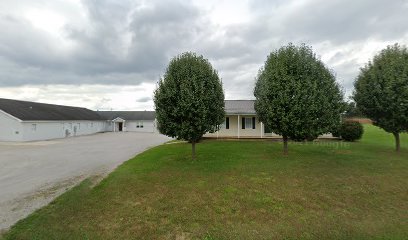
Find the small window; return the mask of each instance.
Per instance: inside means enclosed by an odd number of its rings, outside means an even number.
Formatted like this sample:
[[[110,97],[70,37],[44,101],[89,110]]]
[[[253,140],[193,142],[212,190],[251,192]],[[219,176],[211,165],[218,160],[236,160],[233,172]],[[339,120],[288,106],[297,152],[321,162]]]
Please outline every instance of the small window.
[[[226,117],[224,122],[225,123],[221,124],[220,129],[229,129],[229,117]]]
[[[36,131],[37,128],[37,124],[32,124],[31,128],[33,130],[31,131]]]
[[[252,118],[245,118],[245,129],[252,129]]]
[[[250,118],[246,117],[247,118],[243,117],[242,120],[242,129],[255,129],[255,117]]]
[[[143,121],[138,121],[136,124],[138,125],[135,127],[139,128],[143,128]]]

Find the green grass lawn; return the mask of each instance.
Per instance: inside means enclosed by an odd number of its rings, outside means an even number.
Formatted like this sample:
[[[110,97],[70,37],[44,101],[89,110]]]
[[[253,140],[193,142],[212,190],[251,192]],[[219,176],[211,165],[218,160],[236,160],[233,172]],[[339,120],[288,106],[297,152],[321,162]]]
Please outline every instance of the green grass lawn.
[[[282,156],[282,143],[269,141],[205,141],[197,145],[198,161],[190,161],[191,145],[183,143],[163,145],[149,150],[126,162],[100,183],[93,187],[91,181],[85,181],[43,208],[18,223],[5,235],[5,239],[408,239],[408,135],[402,135],[402,148],[400,154],[394,153],[394,141],[392,136],[370,125],[366,125],[364,138],[356,143],[334,142],[318,142],[305,144],[289,143],[289,156]]]

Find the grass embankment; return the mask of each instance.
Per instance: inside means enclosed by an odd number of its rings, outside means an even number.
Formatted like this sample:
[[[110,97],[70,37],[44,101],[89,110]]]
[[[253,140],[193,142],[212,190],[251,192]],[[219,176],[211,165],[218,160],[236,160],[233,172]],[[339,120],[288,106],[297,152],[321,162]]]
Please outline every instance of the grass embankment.
[[[191,147],[188,143],[163,145],[149,150],[126,162],[95,187],[91,188],[91,183],[86,181],[15,225],[6,235],[6,239],[278,239],[286,238],[309,239],[408,239],[408,135],[402,135],[402,153],[395,153],[393,137],[370,125],[366,125],[364,138],[357,143],[327,142],[308,144],[289,143],[289,157],[282,156],[282,144],[278,142],[260,141],[205,141],[197,146],[198,161],[190,161]]]

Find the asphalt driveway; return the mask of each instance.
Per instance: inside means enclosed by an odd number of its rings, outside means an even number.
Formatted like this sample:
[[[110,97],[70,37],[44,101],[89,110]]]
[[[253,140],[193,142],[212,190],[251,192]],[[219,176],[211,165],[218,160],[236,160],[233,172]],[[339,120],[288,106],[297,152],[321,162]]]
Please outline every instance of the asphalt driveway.
[[[0,142],[0,231],[6,229],[20,219],[31,213],[36,209],[43,206],[68,189],[86,178],[93,176],[102,176],[110,172],[120,164],[150,147],[161,144],[169,140],[166,136],[150,133],[114,133],[110,132],[72,138],[44,141],[20,143]]]

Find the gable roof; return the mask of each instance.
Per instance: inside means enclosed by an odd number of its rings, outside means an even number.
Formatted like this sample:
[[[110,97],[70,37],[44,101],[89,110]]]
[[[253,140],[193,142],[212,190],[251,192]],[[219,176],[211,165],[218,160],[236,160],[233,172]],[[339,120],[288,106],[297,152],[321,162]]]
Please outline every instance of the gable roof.
[[[113,120],[118,117],[125,120],[154,120],[155,118],[155,111],[97,111],[97,112],[101,117],[102,118],[106,120]]]
[[[225,110],[226,114],[256,114],[254,107],[254,104],[255,100],[225,100]]]
[[[95,112],[91,110],[84,108],[67,106],[50,104],[32,102],[0,98],[0,110],[1,110],[19,119],[24,121],[37,120],[41,120],[45,121],[49,120],[53,121],[58,120],[102,120],[100,116]]]

